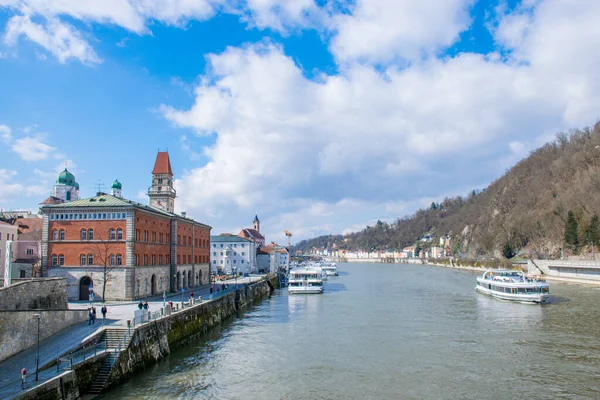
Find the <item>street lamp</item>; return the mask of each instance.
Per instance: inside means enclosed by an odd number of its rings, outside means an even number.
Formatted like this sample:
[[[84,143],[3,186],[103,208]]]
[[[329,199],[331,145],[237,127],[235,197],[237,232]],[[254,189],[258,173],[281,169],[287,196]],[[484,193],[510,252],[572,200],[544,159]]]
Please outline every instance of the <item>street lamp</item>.
[[[35,380],[38,381],[39,360],[39,353],[40,333],[40,324],[41,314],[34,314],[34,315],[37,319],[37,340],[36,361],[36,373]]]
[[[237,291],[238,286],[237,288],[237,266],[232,266],[232,269],[234,273],[235,281],[235,285]]]

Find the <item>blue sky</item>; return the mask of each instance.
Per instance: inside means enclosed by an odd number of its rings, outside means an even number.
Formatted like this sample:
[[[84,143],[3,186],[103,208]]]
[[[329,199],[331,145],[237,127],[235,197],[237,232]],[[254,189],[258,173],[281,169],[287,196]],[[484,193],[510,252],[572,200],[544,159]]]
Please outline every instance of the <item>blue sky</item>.
[[[489,1],[386,0],[326,1],[301,0],[193,1],[149,2],[144,0],[78,1],[0,0],[0,209],[32,209],[51,192],[53,181],[65,164],[75,173],[84,197],[94,195],[100,182],[106,190],[116,177],[123,183],[125,197],[144,202],[156,151],[168,149],[177,180],[177,208],[214,227],[214,233],[239,230],[258,213],[268,239],[285,243],[284,228],[293,232],[294,240],[359,229],[379,219],[392,220],[440,199],[485,186],[521,158],[562,130],[590,125],[598,119],[600,55],[599,3],[557,0]]]

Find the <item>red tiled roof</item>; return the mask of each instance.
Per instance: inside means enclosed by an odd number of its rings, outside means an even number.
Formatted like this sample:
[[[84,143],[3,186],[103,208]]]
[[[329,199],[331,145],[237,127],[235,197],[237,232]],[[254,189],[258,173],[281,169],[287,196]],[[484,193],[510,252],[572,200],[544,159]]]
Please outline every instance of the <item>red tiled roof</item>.
[[[19,227],[19,233],[23,233],[33,231],[40,230],[42,229],[43,219],[41,218],[33,217],[31,218],[20,218],[16,221]]]
[[[263,235],[259,233],[256,229],[250,228],[243,228],[241,233],[240,231],[240,236],[248,238],[260,239],[264,240],[265,239]]]
[[[65,202],[61,199],[57,197],[53,196],[49,196],[47,199],[40,203],[41,204],[47,204],[51,205],[64,203]]]
[[[158,152],[152,174],[166,174],[173,175],[171,167],[170,160],[168,152]]]
[[[4,225],[13,226],[12,224],[2,221],[0,221],[0,225]]]

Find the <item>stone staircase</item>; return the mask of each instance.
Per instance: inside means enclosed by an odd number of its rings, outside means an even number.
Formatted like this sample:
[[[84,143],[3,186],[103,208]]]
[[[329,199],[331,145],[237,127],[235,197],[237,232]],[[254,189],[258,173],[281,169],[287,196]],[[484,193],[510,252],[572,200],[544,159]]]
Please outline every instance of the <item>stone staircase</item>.
[[[127,329],[110,328],[105,330],[101,339],[100,340],[106,342],[106,350],[108,354],[91,386],[89,393],[92,394],[100,394],[104,388],[107,382],[120,351],[127,348],[131,339]]]

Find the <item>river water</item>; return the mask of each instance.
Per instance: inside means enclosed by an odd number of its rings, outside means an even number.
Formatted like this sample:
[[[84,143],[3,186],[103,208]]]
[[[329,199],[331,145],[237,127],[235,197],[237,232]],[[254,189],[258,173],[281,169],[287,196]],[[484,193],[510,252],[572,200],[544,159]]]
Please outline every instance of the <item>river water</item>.
[[[165,360],[104,395],[102,399],[478,399],[600,399],[600,288],[573,284],[551,283],[552,303],[540,306],[506,302],[475,293],[475,272],[420,265],[356,264],[339,264],[340,276],[327,280],[324,295],[288,295],[286,290],[279,291],[244,314],[232,319],[195,344],[176,351]]]

